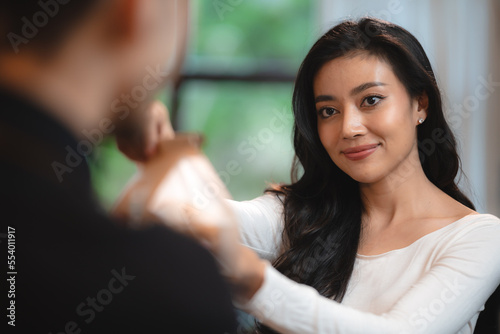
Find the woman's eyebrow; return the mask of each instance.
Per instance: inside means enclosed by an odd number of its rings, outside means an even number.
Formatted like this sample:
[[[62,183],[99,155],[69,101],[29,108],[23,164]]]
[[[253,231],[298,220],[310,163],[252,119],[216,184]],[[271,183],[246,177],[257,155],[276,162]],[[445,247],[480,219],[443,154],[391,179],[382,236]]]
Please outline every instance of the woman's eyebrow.
[[[365,90],[375,86],[384,86],[388,84],[376,81],[374,82],[370,82],[364,83],[352,89],[350,94],[352,95],[356,95],[360,93]]]
[[[329,95],[320,95],[315,98],[315,103],[327,101],[333,101],[337,99],[333,96]]]
[[[351,90],[350,95],[353,96],[358,94],[365,90],[375,86],[385,86],[388,84],[381,82],[376,81],[374,82],[370,82],[364,83],[356,87]],[[330,95],[320,95],[315,98],[315,103],[327,101],[334,101],[338,99],[334,96]]]

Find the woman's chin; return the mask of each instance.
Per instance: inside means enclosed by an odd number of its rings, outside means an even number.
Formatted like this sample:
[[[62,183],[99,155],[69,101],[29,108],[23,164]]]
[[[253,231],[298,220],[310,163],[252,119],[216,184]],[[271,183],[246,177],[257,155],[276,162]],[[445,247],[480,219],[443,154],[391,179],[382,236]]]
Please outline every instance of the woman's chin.
[[[351,171],[347,173],[352,179],[360,183],[361,184],[371,184],[379,182],[382,178],[378,173],[376,174],[372,172],[353,172]]]

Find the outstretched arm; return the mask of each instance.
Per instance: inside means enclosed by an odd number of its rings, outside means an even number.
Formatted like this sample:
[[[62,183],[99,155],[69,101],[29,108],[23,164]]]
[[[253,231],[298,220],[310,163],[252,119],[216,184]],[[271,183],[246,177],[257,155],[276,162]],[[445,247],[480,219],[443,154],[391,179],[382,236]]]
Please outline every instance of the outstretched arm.
[[[260,258],[273,262],[279,255],[282,251],[283,243],[282,244],[283,221],[283,204],[280,198],[274,194],[267,194],[249,201],[242,201],[226,200],[226,202],[235,215],[239,230],[239,233],[242,244],[256,252]]]
[[[477,221],[464,231],[460,237],[440,255],[426,274],[403,295],[390,311],[381,315],[364,312],[351,308],[319,295],[313,288],[293,282],[268,265],[265,270],[263,284],[248,302],[240,305],[243,309],[261,319],[263,323],[279,331],[290,333],[420,333],[452,334],[458,333],[481,308],[500,282],[500,265],[498,258],[500,247],[500,220],[493,216],[483,215]]]

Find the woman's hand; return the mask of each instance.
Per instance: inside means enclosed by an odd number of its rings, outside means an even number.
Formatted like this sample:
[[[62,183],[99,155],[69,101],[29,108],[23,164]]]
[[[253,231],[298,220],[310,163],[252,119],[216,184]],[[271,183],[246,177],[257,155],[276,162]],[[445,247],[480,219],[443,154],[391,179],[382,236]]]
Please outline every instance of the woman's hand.
[[[160,101],[154,101],[128,130],[122,129],[116,133],[118,147],[129,159],[146,163],[141,165],[143,173],[152,178],[155,171],[160,175],[164,168],[170,167],[169,175],[175,179],[173,183],[161,189],[162,193],[157,202],[152,203],[142,202],[142,218],[159,221],[179,232],[193,237],[209,249],[220,264],[221,272],[235,289],[235,294],[243,301],[250,299],[262,284],[266,264],[251,250],[240,243],[236,217],[223,199],[230,195],[208,160],[191,158],[194,152],[184,152],[189,145],[182,145],[186,141],[199,136],[176,137],[169,120],[167,108]],[[218,189],[210,196],[203,197],[203,201],[194,202],[197,191]],[[182,161],[175,156],[184,154],[189,158],[180,165],[176,165],[174,161]],[[166,159],[172,166],[163,166],[162,157]],[[158,180],[154,185],[163,181]],[[153,192],[160,190],[153,188]],[[156,163],[158,168],[153,168]],[[124,211],[130,213],[130,209]]]
[[[218,260],[222,273],[233,287],[236,297],[242,302],[246,302],[256,293],[263,283],[266,263],[259,258],[255,252],[240,243],[236,217],[221,199],[213,199],[210,204],[211,208],[211,214],[192,206],[186,206],[186,224],[183,232],[193,237],[208,248],[216,258]],[[213,206],[217,207],[218,214],[213,214]]]
[[[159,101],[154,101],[139,115],[127,123],[119,123],[115,133],[118,149],[130,159],[138,162],[142,162],[146,161],[155,155],[159,143],[164,140],[173,139],[175,135],[173,129],[169,120],[168,111],[164,104]]]

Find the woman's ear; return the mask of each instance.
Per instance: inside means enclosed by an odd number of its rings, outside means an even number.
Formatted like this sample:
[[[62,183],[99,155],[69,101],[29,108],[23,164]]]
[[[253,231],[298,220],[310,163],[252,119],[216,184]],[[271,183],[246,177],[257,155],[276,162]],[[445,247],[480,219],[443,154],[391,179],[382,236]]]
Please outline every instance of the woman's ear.
[[[424,91],[417,99],[418,106],[417,109],[417,120],[420,124],[419,120],[422,119],[425,121],[426,117],[427,119],[428,111],[428,106],[429,102],[427,93]]]

